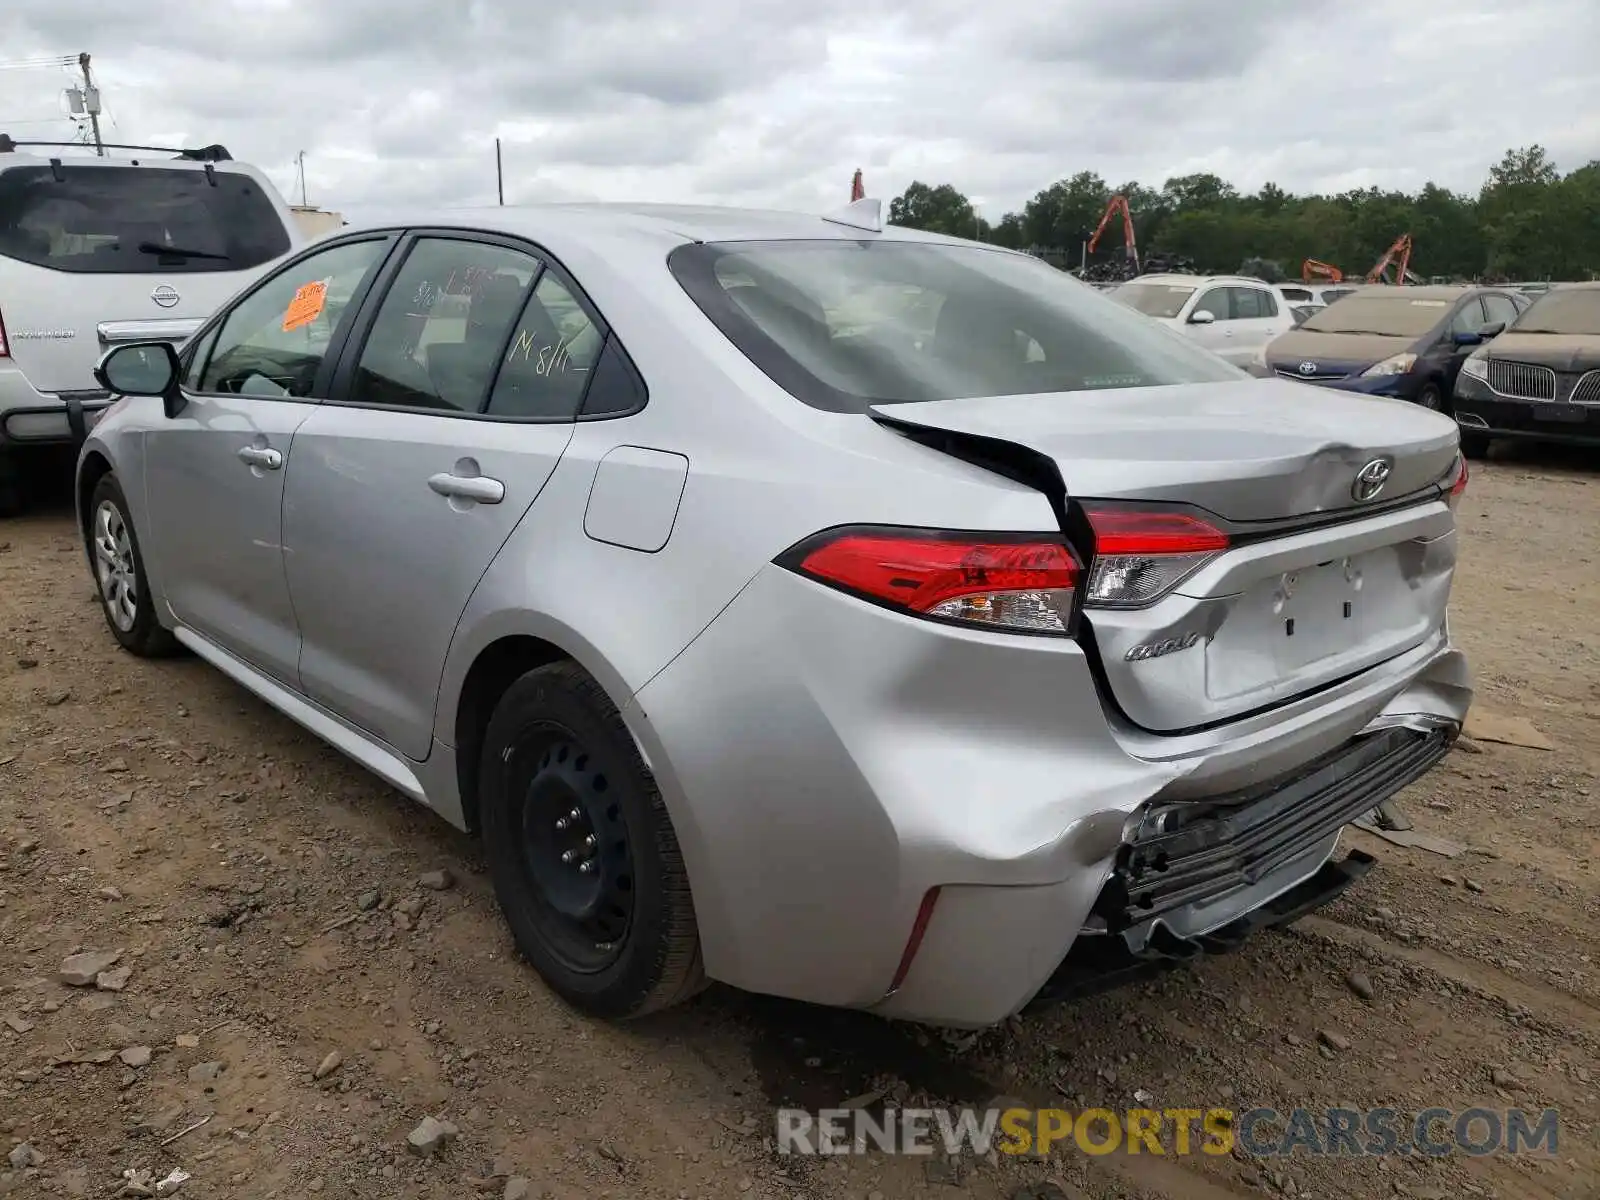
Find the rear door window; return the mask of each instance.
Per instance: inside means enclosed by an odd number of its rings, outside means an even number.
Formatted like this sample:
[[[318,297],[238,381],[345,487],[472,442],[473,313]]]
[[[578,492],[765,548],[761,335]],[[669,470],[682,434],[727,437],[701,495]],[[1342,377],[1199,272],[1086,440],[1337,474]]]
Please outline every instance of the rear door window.
[[[348,400],[356,404],[474,413],[480,412],[527,290],[542,265],[533,255],[499,245],[463,239],[429,236],[418,240],[385,296],[363,347]]]
[[[592,316],[558,277],[548,271],[542,275],[508,345],[486,410],[492,415],[525,419],[574,420],[607,337]]]
[[[63,272],[160,275],[246,270],[266,263],[290,251],[290,236],[271,199],[251,177],[234,171],[122,166],[63,166],[21,166],[0,170],[0,256]]]

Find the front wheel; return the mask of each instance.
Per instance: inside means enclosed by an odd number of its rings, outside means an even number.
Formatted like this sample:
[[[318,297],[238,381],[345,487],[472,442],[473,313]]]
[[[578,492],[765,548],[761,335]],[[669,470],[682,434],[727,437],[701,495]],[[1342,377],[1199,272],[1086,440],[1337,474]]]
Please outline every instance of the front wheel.
[[[158,621],[149,580],[125,497],[113,474],[100,478],[90,500],[87,531],[89,550],[102,609],[113,635],[123,648],[141,657],[160,657],[175,653],[179,644]]]
[[[604,1018],[631,1018],[664,1008],[692,996],[704,983],[693,902],[677,837],[657,788],[615,706],[597,684],[574,663],[557,663],[526,673],[509,687],[490,718],[481,758],[479,804],[485,850],[499,901],[519,949],[552,988],[575,1007]]]
[[[1483,459],[1488,456],[1491,443],[1491,439],[1487,435],[1462,431],[1460,438],[1460,444],[1462,452],[1467,458],[1477,460]]]
[[[1422,407],[1435,411],[1445,411],[1445,403],[1442,391],[1437,385],[1431,383],[1424,386],[1418,395],[1416,402]]]

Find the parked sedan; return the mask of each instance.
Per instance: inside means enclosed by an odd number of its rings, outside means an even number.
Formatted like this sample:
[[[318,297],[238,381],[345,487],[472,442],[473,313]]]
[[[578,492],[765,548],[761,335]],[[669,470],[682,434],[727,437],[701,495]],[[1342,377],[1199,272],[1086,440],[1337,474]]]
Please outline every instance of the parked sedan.
[[[1467,358],[1456,381],[1454,410],[1465,452],[1482,456],[1495,438],[1517,438],[1543,441],[1600,444],[1600,283],[1560,285],[1541,294],[1503,334]]]
[[[1470,351],[1514,320],[1528,301],[1508,290],[1445,286],[1367,287],[1334,303],[1270,343],[1263,351],[1259,363],[1277,375],[1323,386],[1411,401],[1429,409],[1447,410],[1456,375]]]
[[[597,1015],[631,1017],[691,996],[708,978],[760,992],[956,1026],[987,1026],[1026,1006],[1224,948],[1331,899],[1373,861],[1337,850],[1342,827],[1426,771],[1447,752],[1471,701],[1470,677],[1445,623],[1456,552],[1453,509],[1466,481],[1454,422],[1424,411],[1342,398],[1283,417],[1298,388],[1245,374],[1034,258],[890,226],[860,203],[837,218],[672,207],[568,206],[451,211],[320,240],[214,316],[184,350],[141,343],[110,351],[98,371],[118,399],[81,453],[76,488],[86,550],[113,638],[137,656],[186,648],[450,822],[481,833],[495,889],[517,945],[559,995]],[[334,322],[322,319],[334,294],[352,296]]]

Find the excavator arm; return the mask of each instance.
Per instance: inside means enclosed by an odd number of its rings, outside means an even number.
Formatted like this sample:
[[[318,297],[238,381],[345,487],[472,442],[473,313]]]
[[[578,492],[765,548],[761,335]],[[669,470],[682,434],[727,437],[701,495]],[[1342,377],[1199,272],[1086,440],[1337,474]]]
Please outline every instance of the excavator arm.
[[[1414,277],[1408,269],[1413,245],[1411,235],[1406,233],[1399,236],[1365,277],[1365,282],[1371,284],[1388,282],[1387,273],[1392,266],[1395,270],[1394,283],[1403,285]]]
[[[1113,216],[1121,213],[1124,229],[1125,251],[1131,273],[1137,275],[1139,268],[1139,261],[1134,224],[1126,197],[1120,193],[1111,198],[1087,246],[1088,254],[1096,253],[1099,242],[1108,227]]]
[[[1318,260],[1306,259],[1302,265],[1302,282],[1310,283],[1315,279],[1325,279],[1333,283],[1341,283],[1344,277],[1342,272],[1336,267]]]

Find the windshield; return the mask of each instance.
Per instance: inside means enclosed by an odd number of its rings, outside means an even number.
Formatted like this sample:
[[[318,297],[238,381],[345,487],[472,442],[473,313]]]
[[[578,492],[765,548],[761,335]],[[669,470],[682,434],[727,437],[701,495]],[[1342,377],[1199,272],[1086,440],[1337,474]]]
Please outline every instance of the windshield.
[[[1185,303],[1195,290],[1194,286],[1129,282],[1121,285],[1108,292],[1111,298],[1146,315],[1161,318],[1176,318]]]
[[[1243,373],[1167,328],[1112,302],[1070,276],[1034,258],[1002,251],[911,241],[818,241],[687,244],[670,255],[669,268],[694,301],[728,338],[778,384],[811,406],[839,412],[863,412],[872,404],[921,402],[964,397],[1051,393],[1237,380]]]
[[[1519,333],[1537,333],[1600,336],[1600,288],[1584,288],[1568,290],[1553,290],[1540,296],[1510,327]]]
[[[146,167],[62,165],[57,177],[49,167],[14,167],[0,171],[0,256],[61,271],[79,273],[170,274],[242,270],[262,265],[290,250],[290,237],[274,205],[252,178],[234,171]]]
[[[1380,335],[1415,338],[1431,330],[1446,314],[1454,302],[1447,299],[1418,299],[1397,295],[1349,295],[1341,298],[1304,322],[1300,328],[1314,332]]]

